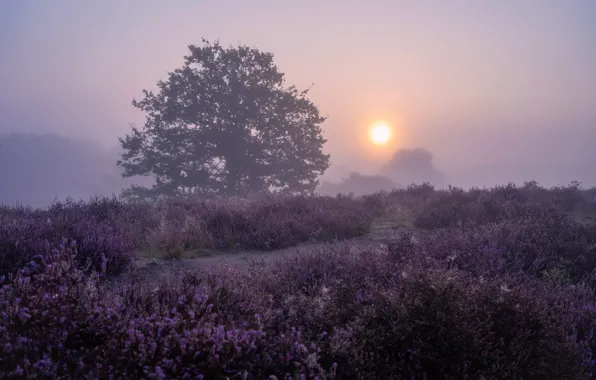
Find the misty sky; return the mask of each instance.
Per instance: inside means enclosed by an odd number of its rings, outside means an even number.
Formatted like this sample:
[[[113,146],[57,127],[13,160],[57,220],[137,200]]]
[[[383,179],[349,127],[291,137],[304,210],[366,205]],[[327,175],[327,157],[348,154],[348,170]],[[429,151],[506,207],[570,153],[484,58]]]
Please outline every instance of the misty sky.
[[[345,1],[325,1],[127,0],[78,1],[74,0],[0,0],[0,133],[12,131],[52,131],[71,136],[92,138],[109,148],[117,144],[117,138],[128,131],[128,122],[142,123],[145,117],[129,104],[134,96],[139,97],[143,88],[153,89],[157,80],[181,65],[189,44],[200,44],[201,38],[218,39],[226,45],[244,43],[275,54],[280,70],[286,73],[288,82],[303,88],[315,83],[310,97],[329,118],[324,127],[334,166],[374,173],[397,147],[422,147],[434,153],[436,167],[444,171],[453,183],[512,179],[579,180],[596,185],[596,0],[405,1],[393,0]],[[368,124],[376,119],[386,119],[396,126],[396,140],[390,147],[374,150],[364,138]]]

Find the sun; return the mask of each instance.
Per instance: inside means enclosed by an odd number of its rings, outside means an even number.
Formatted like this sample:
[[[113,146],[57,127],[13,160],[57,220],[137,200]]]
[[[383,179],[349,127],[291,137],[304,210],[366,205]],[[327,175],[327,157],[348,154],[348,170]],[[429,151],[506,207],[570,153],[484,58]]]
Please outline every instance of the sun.
[[[391,129],[387,122],[381,121],[377,121],[371,125],[369,132],[369,136],[371,141],[375,144],[380,145],[386,144],[389,140],[391,136]]]

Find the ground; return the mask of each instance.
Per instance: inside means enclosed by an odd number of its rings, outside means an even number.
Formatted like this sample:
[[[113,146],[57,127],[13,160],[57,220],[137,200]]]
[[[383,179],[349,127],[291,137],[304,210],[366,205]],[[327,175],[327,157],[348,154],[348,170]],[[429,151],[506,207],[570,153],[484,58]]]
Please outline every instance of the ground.
[[[133,269],[140,275],[140,280],[152,283],[158,282],[160,278],[172,275],[181,271],[203,268],[215,267],[223,265],[237,266],[241,268],[247,267],[253,263],[269,263],[282,258],[308,252],[329,245],[348,245],[354,249],[371,247],[382,248],[387,241],[398,238],[405,233],[409,233],[419,238],[426,232],[424,230],[414,227],[408,218],[392,216],[394,217],[382,217],[375,220],[371,226],[370,232],[360,237],[332,242],[316,242],[306,243],[284,249],[268,251],[257,250],[236,252],[229,252],[198,250],[185,252],[180,259],[171,259],[144,252],[139,252]],[[116,283],[130,279],[130,274],[125,274],[111,280]]]

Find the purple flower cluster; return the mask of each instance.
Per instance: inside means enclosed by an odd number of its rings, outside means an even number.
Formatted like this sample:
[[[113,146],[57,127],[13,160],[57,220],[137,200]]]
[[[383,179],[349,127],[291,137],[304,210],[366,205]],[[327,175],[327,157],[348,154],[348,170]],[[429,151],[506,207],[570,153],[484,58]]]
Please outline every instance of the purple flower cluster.
[[[413,379],[512,378],[589,379],[596,373],[596,325],[595,270],[596,224],[591,218],[594,190],[564,189],[545,190],[530,184],[520,188],[510,186],[487,190],[457,191],[436,191],[424,186],[358,198],[299,198],[195,202],[180,200],[154,206],[105,202],[94,220],[83,204],[51,211],[77,225],[85,220],[114,227],[113,234],[125,234],[156,222],[156,211],[173,223],[198,214],[214,241],[246,242],[233,234],[242,231],[259,238],[259,222],[276,229],[269,217],[290,231],[301,231],[300,219],[336,231],[356,231],[352,220],[339,221],[359,215],[364,230],[378,210],[406,210],[420,222],[433,205],[453,205],[438,209],[437,217],[448,223],[431,225],[416,240],[405,234],[380,248],[332,244],[264,266],[189,271],[150,285],[141,281],[108,286],[104,280],[108,274],[110,254],[98,255],[96,266],[81,264],[81,242],[68,236],[54,244],[38,243],[45,255],[29,257],[38,265],[22,266],[0,277],[0,378],[305,379]],[[19,222],[48,216],[42,212],[13,210],[11,217]],[[89,246],[109,246],[101,241],[89,239]]]
[[[25,266],[35,266],[48,254],[49,248],[57,246],[65,239],[76,242],[79,266],[90,264],[96,271],[104,261],[108,274],[116,274],[127,269],[133,261],[133,253],[140,250],[154,249],[164,254],[178,254],[189,249],[260,249],[269,250],[288,247],[304,241],[354,237],[367,232],[375,212],[360,199],[349,197],[300,197],[274,196],[262,199],[248,200],[205,200],[190,199],[166,200],[156,204],[145,202],[126,203],[114,198],[94,198],[87,202],[57,202],[46,210],[31,210],[21,207],[3,207],[0,211],[0,275],[5,275]]]

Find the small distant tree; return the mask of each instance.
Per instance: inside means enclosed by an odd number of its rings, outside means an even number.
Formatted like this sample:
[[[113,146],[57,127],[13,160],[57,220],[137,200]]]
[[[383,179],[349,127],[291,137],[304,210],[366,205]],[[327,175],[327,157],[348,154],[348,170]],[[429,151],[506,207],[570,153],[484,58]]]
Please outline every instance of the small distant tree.
[[[132,132],[119,140],[124,151],[117,165],[124,168],[123,177],[154,175],[156,183],[151,189],[133,186],[124,192],[124,196],[173,196],[187,194],[241,195],[266,191],[280,191],[294,193],[309,193],[314,191],[318,184],[317,178],[329,167],[329,156],[323,153],[324,140],[321,127],[326,118],[321,116],[318,109],[307,97],[308,90],[300,91],[294,86],[285,86],[284,76],[274,63],[274,55],[246,46],[224,47],[218,42],[211,43],[204,39],[202,46],[191,45],[183,67],[169,73],[168,81],[158,81],[159,93],[144,90],[144,99],[132,101],[133,106],[147,113],[145,125],[141,130],[132,125]]]
[[[433,154],[426,150],[419,147],[415,149],[401,149],[396,151],[385,165],[381,169],[379,173],[403,183],[414,183],[419,184],[429,183],[435,186],[439,187],[444,185],[445,181],[443,174],[434,168],[433,161]]]

